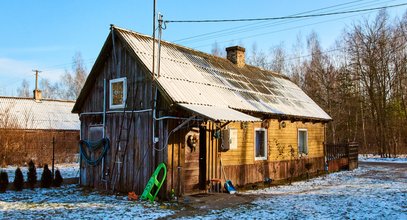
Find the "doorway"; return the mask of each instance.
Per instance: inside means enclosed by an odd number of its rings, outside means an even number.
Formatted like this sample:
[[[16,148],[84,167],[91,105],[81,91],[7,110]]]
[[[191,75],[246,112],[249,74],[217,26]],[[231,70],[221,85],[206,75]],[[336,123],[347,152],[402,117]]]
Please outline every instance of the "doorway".
[[[205,127],[194,128],[185,135],[185,146],[184,150],[185,154],[184,171],[184,193],[192,193],[197,192],[200,190],[205,190],[206,186],[206,131]]]

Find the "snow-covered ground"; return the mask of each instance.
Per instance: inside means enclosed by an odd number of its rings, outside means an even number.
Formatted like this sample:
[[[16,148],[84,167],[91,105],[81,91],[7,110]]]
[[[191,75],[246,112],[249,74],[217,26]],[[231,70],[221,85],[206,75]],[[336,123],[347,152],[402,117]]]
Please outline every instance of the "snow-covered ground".
[[[364,163],[357,169],[353,171],[347,171],[331,174],[306,181],[297,182],[290,185],[272,187],[264,189],[245,192],[241,194],[254,194],[259,198],[249,204],[243,204],[239,206],[218,210],[210,210],[205,214],[198,216],[189,216],[183,218],[192,219],[323,219],[407,219],[407,164],[392,164]],[[102,195],[96,192],[86,191],[74,185],[67,185],[59,189],[44,189],[24,190],[20,192],[8,191],[0,195],[0,219],[153,219],[161,217],[169,217],[177,212],[182,212],[183,209],[178,207],[176,211],[163,208],[159,203],[135,202],[128,201],[125,196]],[[241,195],[231,195],[231,199],[235,196]]]
[[[55,189],[43,189],[39,188],[32,190],[27,189],[21,192],[7,191],[4,194],[0,193],[0,219],[141,219],[153,219],[164,216],[170,215],[174,212],[170,210],[161,209],[157,203],[153,204],[146,202],[136,202],[128,201],[126,196],[122,196],[102,195],[96,192],[89,191],[85,191],[80,188],[73,185],[66,185],[61,188]]]
[[[55,170],[59,169],[63,178],[72,178],[79,177],[79,163],[64,163],[60,164],[55,164]],[[18,166],[8,166],[4,168],[0,168],[0,170],[6,171],[8,175],[9,179],[9,183],[10,182],[14,181],[15,171],[17,167]],[[24,180],[27,180],[28,167],[20,167],[24,177]],[[43,168],[41,168],[37,167],[36,172],[37,170],[37,179],[40,180],[42,174]],[[49,165],[49,169],[51,170],[51,165]]]
[[[398,155],[397,158],[381,158],[380,155],[366,154],[360,154],[358,158],[360,160],[358,161],[369,162],[384,162],[401,163],[407,163],[407,155]]]
[[[258,195],[259,199],[248,205],[244,205],[239,207],[212,211],[205,216],[195,216],[190,218],[207,219],[226,219],[230,218],[237,219],[407,219],[407,166],[399,166],[361,165],[358,169],[351,171],[340,172],[317,178],[308,181],[296,182],[291,185],[267,188],[267,189],[245,192],[245,193]]]

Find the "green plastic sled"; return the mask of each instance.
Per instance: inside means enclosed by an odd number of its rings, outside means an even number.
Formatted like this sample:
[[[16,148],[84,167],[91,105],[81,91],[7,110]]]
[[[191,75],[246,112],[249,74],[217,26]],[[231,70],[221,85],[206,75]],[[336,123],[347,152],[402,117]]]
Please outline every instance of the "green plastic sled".
[[[151,203],[152,202],[154,201],[160,189],[166,178],[167,172],[166,166],[164,163],[160,163],[149,180],[141,196],[141,200],[145,200],[149,199]],[[161,180],[158,180],[157,178],[162,168],[164,172]],[[151,192],[154,187],[155,187],[156,190],[153,192]]]

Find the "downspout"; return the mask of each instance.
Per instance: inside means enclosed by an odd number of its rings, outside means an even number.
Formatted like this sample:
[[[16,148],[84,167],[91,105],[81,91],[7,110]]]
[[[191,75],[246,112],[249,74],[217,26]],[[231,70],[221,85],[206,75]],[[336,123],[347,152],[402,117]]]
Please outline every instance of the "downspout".
[[[82,155],[80,151],[79,154],[79,185],[82,186]],[[82,140],[82,120],[80,120],[80,129],[79,139]],[[81,149],[78,150],[81,151]],[[78,118],[80,119],[80,117]]]
[[[323,141],[324,147],[324,163],[325,161],[324,165],[325,164],[324,168],[327,173],[328,171],[328,164],[327,153],[326,144],[327,146],[326,141],[326,123],[324,123],[324,143]]]
[[[106,79],[104,79],[103,82],[103,123],[102,136],[103,140],[106,136]],[[105,189],[108,190],[108,188],[107,179],[105,178],[107,175],[107,173],[105,173],[105,157],[106,157],[105,155],[102,159],[102,182],[105,182]]]
[[[105,138],[106,134],[105,135],[106,131],[106,79],[104,79],[103,84],[103,95],[104,93],[103,98],[103,128],[102,137]]]
[[[158,23],[159,21],[159,28],[158,45],[158,49],[157,72],[157,77],[155,81],[156,85],[154,87],[154,95],[153,106],[152,119],[153,117],[152,132],[153,132],[152,139],[153,146],[155,149],[155,146],[158,142],[158,138],[156,137],[156,133],[155,131],[157,119],[156,117],[157,103],[157,97],[158,91],[157,80],[160,76],[160,63],[161,47],[162,27],[163,20],[162,19],[163,15],[159,14]],[[153,156],[155,156],[154,154],[153,152]]]

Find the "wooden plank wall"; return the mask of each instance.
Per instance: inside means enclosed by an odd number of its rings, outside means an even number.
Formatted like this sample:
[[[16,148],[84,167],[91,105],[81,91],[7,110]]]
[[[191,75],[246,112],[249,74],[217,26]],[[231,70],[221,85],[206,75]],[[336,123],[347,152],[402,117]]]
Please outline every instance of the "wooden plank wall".
[[[0,129],[0,165],[23,165],[28,163],[32,159],[38,167],[44,164],[52,164],[52,158],[53,138],[55,138],[55,163],[60,163],[77,162],[79,154],[78,147],[79,135],[79,131],[59,130],[33,130],[11,129]]]
[[[253,164],[231,165],[223,167],[228,179],[238,186],[243,186],[247,184],[252,183],[263,182],[267,178],[274,180],[278,180],[287,179],[291,177],[291,168],[293,172],[292,177],[304,176],[307,172],[312,173],[316,173],[320,172],[324,170],[324,157],[316,157],[312,158],[304,158],[292,160],[278,161],[257,161]],[[305,167],[306,162],[312,164],[311,169],[307,170]]]
[[[196,161],[197,157],[196,157],[199,152],[199,142],[196,151],[190,154],[190,150],[186,145],[186,139],[185,139],[188,135],[188,133],[192,133],[197,134],[196,131],[197,124],[192,123],[189,126],[174,133],[170,136],[167,149],[168,149],[167,156],[167,167],[168,171],[167,176],[167,191],[170,192],[174,189],[174,193],[178,196],[188,193],[192,192],[196,188],[197,180],[199,173],[199,162]],[[170,131],[180,124],[183,120],[172,120],[168,122],[168,131]]]
[[[222,173],[221,158],[224,170],[227,178],[241,185],[263,181],[265,177],[277,180],[291,178],[290,169],[294,170],[293,176],[299,176],[308,172],[312,173],[324,170],[324,151],[323,147],[324,137],[324,125],[319,123],[286,122],[286,128],[280,128],[278,120],[269,120],[267,132],[268,138],[268,159],[256,161],[254,155],[254,134],[255,128],[260,128],[266,124],[259,123],[231,123],[224,128],[236,128],[238,131],[238,149],[225,152],[219,152],[221,139],[215,138],[214,134],[222,124],[208,121],[206,124],[206,180],[217,179],[221,179],[225,182],[225,177]],[[196,163],[196,169],[185,169],[185,152],[185,138],[187,131],[175,133],[168,146],[169,150],[168,155],[169,177],[167,190],[175,189],[177,195],[187,193],[199,192],[199,189],[193,188],[200,173],[195,171],[199,167]],[[308,132],[308,146],[309,152],[307,156],[301,156],[298,154],[297,133],[299,128],[305,128]],[[307,170],[305,167],[306,162],[312,164],[311,169]],[[295,153],[290,152],[292,147]]]
[[[201,191],[198,187],[200,171],[199,170],[199,162],[197,158],[201,149],[199,149],[199,134],[198,129],[201,122],[197,122],[188,128],[177,132],[171,136],[168,146],[168,158],[169,176],[167,180],[167,189],[169,193],[173,188],[177,196],[180,195],[199,192]],[[220,155],[219,148],[220,140],[214,137],[214,133],[217,129],[217,124],[212,122],[208,122],[205,124],[206,130],[206,171],[205,176],[206,182],[221,177],[220,162]],[[185,139],[189,132],[192,132],[197,135],[198,140],[197,147],[197,151],[190,155],[188,155],[189,148],[186,145]],[[172,121],[170,128],[174,128],[180,121]]]
[[[320,157],[324,157],[324,125],[321,123],[307,123],[286,121],[286,125],[283,129],[279,124],[278,120],[269,119],[265,124],[263,121],[263,126],[261,122],[251,123],[232,123],[227,126],[230,128],[236,128],[238,131],[238,146],[236,150],[231,150],[222,153],[223,162],[225,166],[229,165],[254,164],[255,160],[254,151],[254,134],[256,128],[261,128],[266,124],[268,124],[267,129],[267,155],[268,161],[282,161],[296,159],[301,157],[298,153],[298,129],[307,129],[308,133],[308,153],[307,158]],[[290,153],[293,148],[294,154]]]
[[[324,124],[320,123],[285,122],[286,126],[283,128],[278,120],[270,119],[266,121],[253,123],[231,123],[224,128],[236,128],[238,131],[238,145],[237,149],[219,153],[211,151],[208,157],[215,158],[215,163],[208,163],[208,173],[218,172],[219,175],[211,175],[222,179],[224,182],[225,176],[220,177],[220,173],[214,164],[220,167],[219,158],[221,157],[226,176],[228,178],[240,185],[262,181],[266,178],[279,179],[285,179],[290,177],[290,168],[295,170],[294,176],[299,176],[307,172],[304,164],[308,163],[313,164],[309,172],[315,172],[324,170]],[[254,133],[256,128],[263,128],[267,128],[267,160],[255,160],[254,151]],[[298,129],[307,129],[308,133],[308,155],[298,155]]]
[[[128,113],[115,113],[107,114],[106,121],[106,136],[111,140],[111,147],[104,162],[104,167],[100,164],[96,166],[89,166],[82,160],[81,167],[81,185],[104,189],[113,187],[112,183],[115,181],[115,190],[126,192],[131,191],[141,194],[147,182],[155,168],[158,162],[165,161],[167,152],[163,151],[157,152],[153,150],[151,134],[152,124],[152,111],[140,113]],[[151,109],[152,105],[151,97],[152,97],[151,81],[148,75],[144,71],[143,67],[126,51],[125,46],[116,40],[115,47],[118,61],[117,66],[114,63],[112,49],[110,54],[104,54],[108,57],[96,80],[91,93],[89,93],[81,112],[99,112],[103,111],[103,79],[107,79],[107,84],[106,93],[109,94],[109,80],[122,77],[127,77],[127,89],[128,95],[127,110]],[[101,115],[96,116],[92,115],[81,115],[81,123],[82,139],[88,138],[88,128],[93,124],[101,124],[102,120]],[[125,148],[125,141],[122,141],[120,148],[123,151],[118,151],[117,143],[121,126],[122,120],[124,120],[124,128],[130,128],[129,141],[127,148]],[[120,160],[123,164],[122,169],[118,169],[117,158],[115,155],[119,155]],[[164,121],[159,123],[160,130],[167,126]],[[165,137],[166,133],[159,133],[160,141]],[[122,139],[126,138],[126,130],[123,130]],[[109,100],[107,95],[107,109],[109,112]],[[108,175],[104,176],[102,173],[103,168]],[[114,176],[119,176],[116,182]],[[114,110],[123,110],[121,109],[111,109]],[[104,178],[109,181],[103,181]]]

